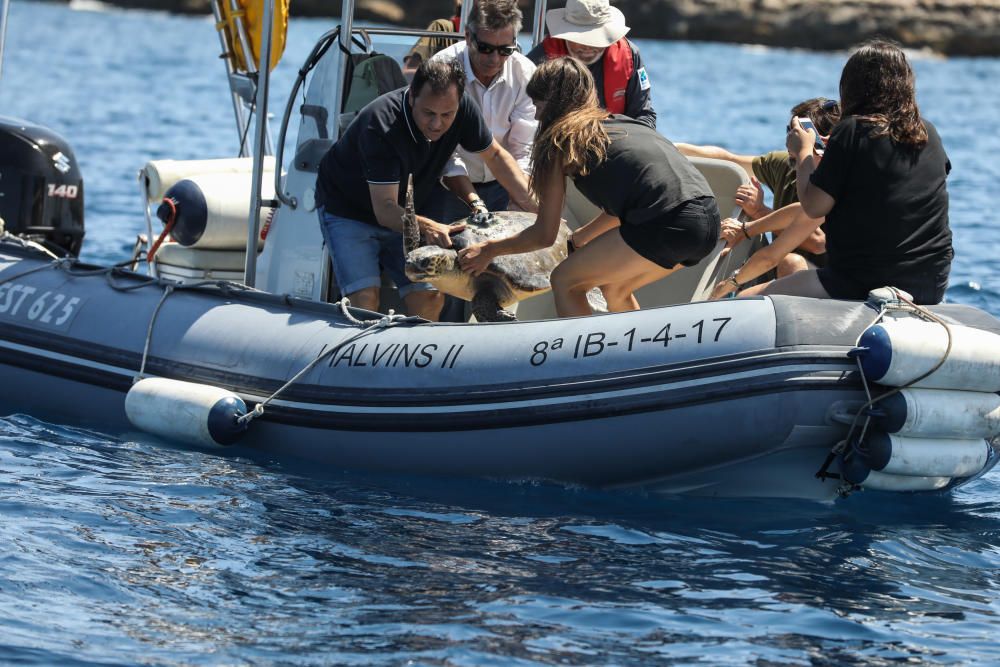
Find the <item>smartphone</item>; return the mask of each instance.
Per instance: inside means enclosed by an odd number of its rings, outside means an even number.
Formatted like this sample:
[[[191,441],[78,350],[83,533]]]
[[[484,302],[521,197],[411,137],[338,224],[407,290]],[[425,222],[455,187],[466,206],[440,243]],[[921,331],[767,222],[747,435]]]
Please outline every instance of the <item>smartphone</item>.
[[[823,155],[825,148],[825,144],[820,136],[813,123],[808,117],[798,117],[798,120],[802,128],[808,130],[812,130],[815,134],[815,139],[814,150],[817,155]]]

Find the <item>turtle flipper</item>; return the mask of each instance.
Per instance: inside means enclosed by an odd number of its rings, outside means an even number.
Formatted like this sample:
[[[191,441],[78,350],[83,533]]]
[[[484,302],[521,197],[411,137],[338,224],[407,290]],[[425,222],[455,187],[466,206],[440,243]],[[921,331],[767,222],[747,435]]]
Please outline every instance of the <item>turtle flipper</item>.
[[[413,187],[413,179],[411,174],[408,178],[406,193],[404,212],[402,219],[404,250],[404,257],[421,245],[420,233],[414,208]]]
[[[471,310],[477,321],[482,322],[493,322],[516,321],[516,316],[512,313],[502,308],[495,290],[490,287],[484,287],[475,293],[471,302]]]

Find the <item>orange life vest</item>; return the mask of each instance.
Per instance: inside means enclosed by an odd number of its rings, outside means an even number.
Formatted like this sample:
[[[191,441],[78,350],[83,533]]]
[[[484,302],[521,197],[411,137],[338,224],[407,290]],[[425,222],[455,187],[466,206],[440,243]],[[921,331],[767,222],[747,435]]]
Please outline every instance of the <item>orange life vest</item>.
[[[631,48],[625,37],[606,48],[603,58],[604,92],[605,108],[612,114],[624,114],[626,107],[626,98],[628,82],[634,72],[634,61]],[[569,54],[564,40],[550,37],[546,37],[542,43],[547,59],[551,59]]]

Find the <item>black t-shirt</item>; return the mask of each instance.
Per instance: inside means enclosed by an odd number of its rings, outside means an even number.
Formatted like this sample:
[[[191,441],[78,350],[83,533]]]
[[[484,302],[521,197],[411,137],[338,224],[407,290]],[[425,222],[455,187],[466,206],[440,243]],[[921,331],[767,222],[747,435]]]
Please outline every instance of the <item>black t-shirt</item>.
[[[931,123],[924,121],[928,136],[928,143],[921,149],[909,149],[895,143],[887,136],[872,138],[873,125],[851,116],[841,121],[832,131],[824,157],[809,180],[836,200],[824,223],[829,268],[867,288],[891,285],[906,289],[908,284],[923,285],[946,279],[953,254],[948,217],[948,197],[946,179],[951,167],[937,131]]]
[[[419,209],[426,202],[450,157],[459,145],[473,153],[485,151],[494,139],[475,102],[466,94],[462,97],[457,114],[450,129],[437,141],[428,141],[420,132],[413,119],[409,101],[409,88],[403,88],[378,97],[360,111],[345,133],[330,149],[321,161],[317,179],[316,202],[332,214],[377,225],[371,201],[368,184],[406,184],[409,175],[413,174],[415,206]],[[399,191],[399,204],[405,203],[405,185]]]
[[[611,139],[605,161],[591,165],[588,175],[572,177],[578,189],[593,203],[608,213],[619,218],[623,224],[638,225],[661,220],[680,204],[700,197],[713,196],[713,192],[705,179],[693,164],[667,139],[643,123],[623,115],[614,115],[603,121]]]

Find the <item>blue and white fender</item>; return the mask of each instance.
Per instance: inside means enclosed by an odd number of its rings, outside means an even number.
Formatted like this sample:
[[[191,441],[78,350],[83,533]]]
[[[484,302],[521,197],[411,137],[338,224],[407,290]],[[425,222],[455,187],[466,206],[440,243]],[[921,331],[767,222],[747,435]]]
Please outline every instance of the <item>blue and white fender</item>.
[[[163,378],[145,378],[132,386],[125,397],[125,411],[130,422],[138,429],[167,439],[185,443],[206,446],[229,445],[237,441],[246,429],[246,424],[238,420],[248,412],[244,401],[232,392],[217,387]]]
[[[879,420],[879,425],[885,432],[906,437],[961,439],[991,438],[1000,435],[1000,396],[994,393],[931,389],[912,389],[908,387],[877,402],[877,409],[883,415]]]
[[[948,333],[942,325],[910,317],[898,319],[887,319],[866,329],[859,339],[855,353],[860,357],[862,370],[868,380],[892,387],[906,386],[936,366],[947,353],[947,358],[933,373],[913,385],[920,388],[952,389],[986,392],[1000,392],[1000,336],[991,332],[959,325],[948,324],[952,346],[948,351]]]

